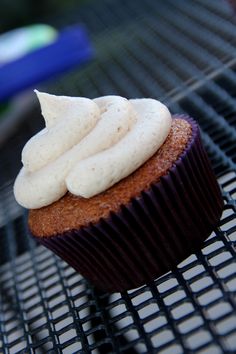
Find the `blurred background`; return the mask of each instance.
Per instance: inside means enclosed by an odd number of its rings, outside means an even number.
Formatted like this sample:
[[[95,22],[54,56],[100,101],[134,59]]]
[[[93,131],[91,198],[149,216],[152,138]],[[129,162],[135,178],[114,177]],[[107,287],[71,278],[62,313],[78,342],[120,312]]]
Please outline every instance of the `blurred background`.
[[[10,30],[14,28],[25,26],[40,21],[44,18],[49,20],[51,16],[52,17],[62,15],[63,11],[68,11],[73,4],[79,4],[83,2],[83,0],[74,1],[72,0],[64,1],[66,0],[47,0],[49,1],[43,0],[36,3],[32,0],[25,0],[13,1],[1,0],[0,4],[1,6],[1,17],[0,32],[2,33]]]
[[[235,353],[236,349],[236,208],[236,21],[234,0],[69,0],[65,1],[53,0],[0,0],[0,282],[0,353],[8,353],[164,353]],[[204,248],[184,262],[175,270],[143,287],[123,294],[108,295],[100,293],[71,268],[50,252],[39,246],[28,236],[27,221],[27,212],[15,202],[12,191],[14,179],[21,166],[21,151],[27,140],[44,126],[38,103],[33,92],[35,88],[52,94],[93,97],[110,94],[117,94],[128,98],[141,97],[151,97],[159,99],[167,105],[172,113],[186,113],[194,117],[199,123],[203,141],[222,189],[225,205],[225,210],[219,226],[205,243]]]
[[[235,50],[235,17],[232,5],[234,1],[228,2],[224,0],[203,2],[203,0],[193,1],[180,0],[176,2],[172,0],[164,1],[147,0],[143,1],[121,0],[42,1],[38,3],[28,0],[11,1],[1,0],[0,45],[0,150],[3,157],[4,168],[0,178],[2,183],[14,178],[20,167],[20,152],[23,145],[30,135],[42,127],[42,120],[39,115],[39,109],[33,92],[34,88],[56,94],[93,97],[109,94],[117,94],[127,97],[150,97],[159,98],[171,107],[174,112],[186,112],[188,107],[181,107],[179,98],[186,95],[189,89],[196,84],[201,86],[209,76],[218,74],[227,65],[233,65]],[[3,145],[10,137],[14,142],[14,152],[11,149],[12,144]],[[14,153],[15,165],[7,157]],[[17,131],[17,136],[11,135]]]

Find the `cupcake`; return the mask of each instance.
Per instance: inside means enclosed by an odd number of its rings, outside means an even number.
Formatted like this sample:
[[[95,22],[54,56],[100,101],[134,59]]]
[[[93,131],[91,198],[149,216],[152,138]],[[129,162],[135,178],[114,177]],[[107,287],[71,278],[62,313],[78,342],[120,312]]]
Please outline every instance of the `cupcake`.
[[[182,115],[172,116],[166,106],[154,99],[135,99],[130,100],[117,96],[105,96],[93,100],[52,95],[37,92],[46,127],[27,142],[22,152],[23,166],[15,182],[14,191],[17,202],[29,210],[29,231],[42,244],[57,254],[101,290],[111,292],[122,291],[140,286],[171,270],[180,262],[192,253],[198,250],[217,224],[223,210],[223,202],[219,188],[200,138],[199,128],[192,118]]]

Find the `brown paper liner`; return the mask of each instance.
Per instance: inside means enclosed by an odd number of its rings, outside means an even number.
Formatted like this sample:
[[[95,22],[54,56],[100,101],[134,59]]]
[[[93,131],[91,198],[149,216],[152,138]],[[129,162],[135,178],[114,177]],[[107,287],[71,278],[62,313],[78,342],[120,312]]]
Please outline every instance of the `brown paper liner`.
[[[208,236],[220,218],[223,208],[223,202],[218,184],[211,168],[210,163],[201,142],[199,129],[195,121],[185,116],[177,117],[188,120],[192,127],[192,136],[182,154],[171,168],[157,183],[153,183],[149,189],[143,192],[137,197],[132,199],[128,205],[121,205],[119,213],[111,212],[109,218],[101,219],[98,223],[76,230],[71,230],[57,236],[36,238],[39,242],[57,254],[96,286],[102,290],[110,292],[121,291],[137,287],[169,271],[189,255],[201,248],[203,242]]]

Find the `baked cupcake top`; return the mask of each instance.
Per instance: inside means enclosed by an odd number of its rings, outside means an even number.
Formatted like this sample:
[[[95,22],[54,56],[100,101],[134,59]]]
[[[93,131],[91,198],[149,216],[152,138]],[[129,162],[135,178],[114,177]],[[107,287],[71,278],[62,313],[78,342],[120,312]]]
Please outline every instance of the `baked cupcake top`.
[[[170,131],[171,125],[171,115],[167,108],[157,100],[149,99],[140,99],[130,100],[117,96],[106,96],[94,99],[57,96],[37,92],[46,125],[46,127],[27,142],[22,152],[22,158],[23,166],[15,182],[14,189],[15,197],[19,204],[30,209],[36,209],[49,205],[58,200],[69,191],[74,195],[86,198],[92,197],[108,189],[122,179],[131,174],[150,158],[164,143]]]
[[[122,205],[129,205],[134,198],[140,198],[142,193],[149,190],[152,185],[159,182],[162,176],[167,174],[185,150],[187,146],[192,140],[192,129],[191,124],[180,116],[176,116],[172,121],[170,133],[162,146],[156,153],[134,172],[105,191],[88,199],[75,196],[69,192],[57,201],[43,208],[30,210],[29,215],[29,228],[32,234],[37,237],[48,237],[58,235],[73,229],[77,230],[82,227],[85,227],[91,224],[96,224],[99,220],[109,218],[111,212],[118,213],[121,209]]]

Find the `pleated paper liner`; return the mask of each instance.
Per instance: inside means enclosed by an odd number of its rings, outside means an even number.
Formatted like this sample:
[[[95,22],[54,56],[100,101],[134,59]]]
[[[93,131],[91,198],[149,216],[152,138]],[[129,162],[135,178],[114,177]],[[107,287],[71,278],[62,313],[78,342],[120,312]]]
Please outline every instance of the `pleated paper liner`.
[[[144,191],[137,197],[132,199],[128,205],[121,205],[119,213],[111,213],[107,219],[101,219],[98,223],[76,230],[72,230],[53,237],[37,238],[37,240],[62,258],[100,289],[109,292],[122,291],[137,287],[162,275],[174,267],[192,253],[200,249],[203,243],[219,220],[223,209],[223,202],[218,184],[211,168],[210,163],[201,142],[199,129],[194,120],[185,116],[178,116],[178,118],[186,119],[192,126],[192,136],[182,154],[168,172],[156,183],[152,184],[150,188]]]

